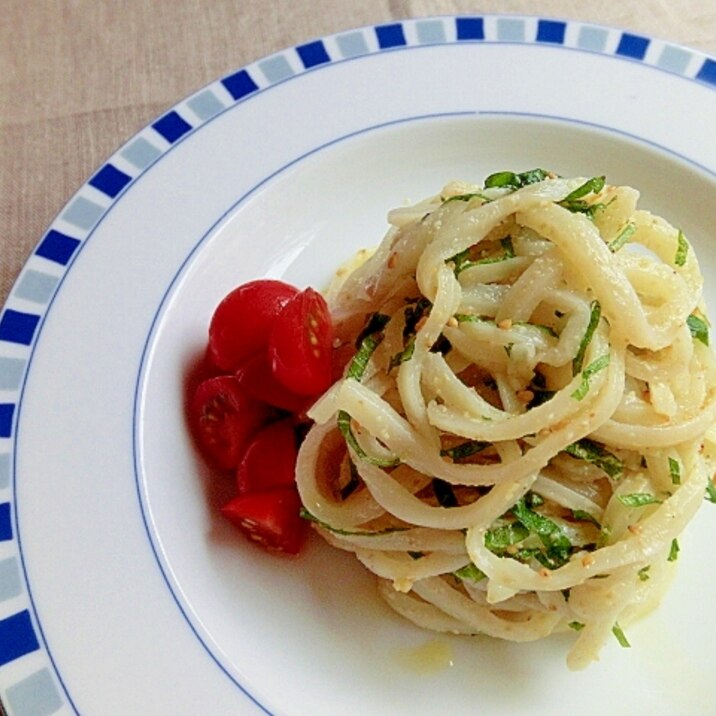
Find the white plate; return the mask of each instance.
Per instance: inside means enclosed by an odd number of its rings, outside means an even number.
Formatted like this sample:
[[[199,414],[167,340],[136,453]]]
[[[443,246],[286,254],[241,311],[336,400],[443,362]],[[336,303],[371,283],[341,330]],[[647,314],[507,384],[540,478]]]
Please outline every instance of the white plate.
[[[276,54],[225,77],[178,104],[112,156],[67,204],[26,264],[0,318],[0,692],[11,716],[59,714],[390,714],[469,713],[700,714],[710,709],[710,675],[716,659],[716,572],[711,547],[715,509],[706,504],[682,540],[679,577],[658,612],[630,630],[631,650],[610,643],[595,666],[574,675],[564,665],[568,637],[520,647],[486,639],[437,638],[452,655],[453,665],[424,674],[411,651],[436,639],[392,615],[374,594],[371,581],[352,560],[315,541],[295,560],[266,556],[217,519],[213,507],[222,492],[193,454],[182,417],[182,383],[200,349],[214,304],[234,285],[263,274],[320,287],[338,262],[382,237],[387,209],[432,193],[452,177],[478,181],[494,170],[543,166],[564,174],[601,175],[642,189],[642,204],[682,227],[696,248],[708,278],[716,271],[716,141],[716,60],[665,42],[577,22],[494,16],[422,19],[346,32]],[[708,297],[714,306],[716,284],[710,282]]]

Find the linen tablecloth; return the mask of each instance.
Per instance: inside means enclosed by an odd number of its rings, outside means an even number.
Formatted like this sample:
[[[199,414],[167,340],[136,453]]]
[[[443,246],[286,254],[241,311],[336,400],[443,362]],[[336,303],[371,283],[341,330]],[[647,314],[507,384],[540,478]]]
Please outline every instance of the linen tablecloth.
[[[183,0],[148,2],[137,0],[0,0],[0,305],[4,301],[25,260],[70,196],[115,149],[177,101],[230,71],[289,46],[357,26],[383,23],[402,18],[446,14],[518,13],[581,20],[621,27],[641,34],[658,37],[716,54],[716,4],[711,0],[605,0],[594,4],[577,0],[480,0],[364,0],[357,2],[338,0]]]

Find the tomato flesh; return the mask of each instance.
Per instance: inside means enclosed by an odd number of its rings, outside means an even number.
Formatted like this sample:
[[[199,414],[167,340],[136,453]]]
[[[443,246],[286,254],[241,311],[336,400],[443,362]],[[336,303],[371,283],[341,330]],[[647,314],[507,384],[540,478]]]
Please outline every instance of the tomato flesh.
[[[192,374],[187,387],[189,392],[188,413],[202,454],[209,463],[221,469],[235,471],[237,494],[221,510],[223,515],[235,525],[252,541],[269,550],[290,554],[298,554],[308,529],[300,514],[301,502],[295,482],[295,470],[301,431],[306,428],[306,410],[339,376],[345,358],[333,350],[333,329],[329,309],[323,297],[310,287],[302,291],[281,281],[261,279],[238,286],[218,304],[211,319],[206,354],[206,366]],[[282,411],[290,416],[276,420]]]
[[[271,489],[239,495],[227,503],[222,509],[222,514],[236,526],[252,541],[269,550],[293,554],[298,554],[304,541],[306,528],[304,520],[300,516],[300,498],[295,487],[277,487]]]
[[[270,333],[268,347],[269,359],[274,376],[287,388],[298,395],[315,396],[324,392],[332,384],[332,351],[333,331],[329,309],[324,298],[313,289],[307,288],[290,299],[281,310],[274,322]]]
[[[233,469],[239,464],[246,441],[272,416],[273,412],[270,407],[248,396],[240,387],[234,376],[217,376],[203,381],[197,387],[190,404],[190,416],[201,452],[207,460],[222,469]]]
[[[273,373],[266,352],[260,352],[251,356],[240,364],[235,373],[237,380],[246,393],[256,399],[285,411],[296,414],[303,413],[309,408],[313,401],[311,397],[298,395],[289,390],[277,380]]]
[[[277,487],[295,486],[295,468],[297,456],[297,444],[294,429],[290,419],[284,419],[270,424],[259,431],[248,444],[237,470],[237,486],[240,494]]]
[[[208,354],[213,364],[222,371],[233,372],[244,359],[266,347],[273,322],[283,306],[298,293],[298,289],[281,281],[268,279],[259,279],[239,286],[226,295],[216,308],[212,317],[209,328]]]

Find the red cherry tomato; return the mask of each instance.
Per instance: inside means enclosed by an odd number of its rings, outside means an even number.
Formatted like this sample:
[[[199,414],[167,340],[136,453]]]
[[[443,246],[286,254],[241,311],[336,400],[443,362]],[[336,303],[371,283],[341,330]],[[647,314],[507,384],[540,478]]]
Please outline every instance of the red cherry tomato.
[[[236,378],[244,391],[252,397],[282,410],[296,414],[303,413],[309,408],[313,401],[310,397],[297,395],[289,390],[275,378],[265,352],[259,352],[242,362],[235,373]]]
[[[296,394],[310,396],[316,396],[325,391],[332,384],[332,350],[333,330],[328,306],[322,296],[312,288],[307,288],[289,300],[281,310],[273,325],[269,338],[269,358],[274,375],[283,385]]]
[[[277,487],[295,486],[295,468],[297,456],[297,443],[295,433],[290,419],[284,419],[269,425],[262,429],[252,438],[245,451],[237,471],[237,486],[240,494]]]
[[[241,530],[251,540],[269,550],[294,554],[298,553],[305,538],[305,522],[300,516],[300,500],[296,487],[278,487],[262,491],[244,494],[234,498],[222,508],[222,514]]]
[[[261,279],[246,283],[232,290],[219,304],[215,310],[210,323],[208,353],[211,360],[219,369],[232,373],[243,359],[265,348],[273,322],[280,310],[288,300],[298,293],[298,289],[281,281],[265,279]]]
[[[218,376],[201,382],[197,388],[190,403],[190,417],[203,455],[219,468],[226,469],[234,468],[239,464],[245,444],[248,440],[273,414],[270,407],[248,396],[242,391],[236,378],[232,376]]]

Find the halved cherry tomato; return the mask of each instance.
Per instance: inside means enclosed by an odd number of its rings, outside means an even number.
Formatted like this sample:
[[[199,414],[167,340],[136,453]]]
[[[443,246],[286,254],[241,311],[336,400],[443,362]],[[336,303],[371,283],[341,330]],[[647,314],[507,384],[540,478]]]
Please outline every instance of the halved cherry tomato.
[[[223,515],[244,532],[249,539],[270,550],[294,554],[298,553],[305,538],[306,528],[305,522],[300,516],[300,499],[296,487],[278,487],[262,491],[247,493],[234,498],[222,508]]]
[[[201,382],[194,393],[190,405],[190,417],[203,455],[218,467],[224,469],[234,468],[239,464],[246,442],[274,414],[270,407],[248,396],[240,387],[238,382],[234,376],[218,376]]]
[[[325,391],[332,383],[332,348],[333,332],[330,314],[326,302],[320,294],[311,288],[307,288],[289,300],[281,310],[274,322],[269,338],[268,350],[270,363],[275,377],[290,390],[300,395],[313,396],[318,395]]]
[[[295,468],[297,456],[297,445],[295,432],[290,419],[282,419],[263,428],[250,441],[244,453],[237,471],[237,486],[240,494],[276,487],[295,485]]]
[[[215,310],[210,323],[208,353],[213,363],[222,370],[233,372],[242,360],[254,353],[265,349],[273,322],[282,307],[294,296],[298,293],[298,289],[279,280],[259,279],[239,286],[233,290],[220,302]]]
[[[251,356],[240,364],[235,373],[236,378],[244,391],[256,399],[280,409],[291,413],[298,414],[305,412],[311,405],[313,401],[311,397],[297,395],[288,389],[277,380],[273,374],[266,352],[262,351]]]

